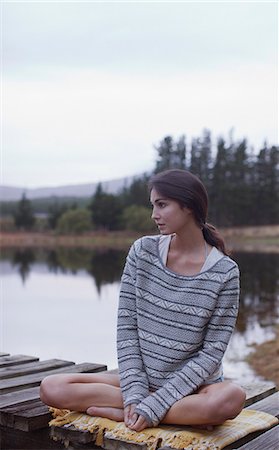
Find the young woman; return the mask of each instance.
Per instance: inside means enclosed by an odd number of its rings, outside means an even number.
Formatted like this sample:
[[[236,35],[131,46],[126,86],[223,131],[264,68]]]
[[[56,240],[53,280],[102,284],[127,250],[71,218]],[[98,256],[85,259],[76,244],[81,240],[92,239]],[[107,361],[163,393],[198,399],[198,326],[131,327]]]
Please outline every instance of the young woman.
[[[68,374],[48,376],[41,384],[41,400],[51,406],[86,412],[91,415],[122,421],[132,430],[139,431],[159,423],[208,427],[219,424],[238,415],[243,408],[245,393],[240,387],[231,382],[223,380],[222,359],[235,325],[238,310],[239,292],[239,273],[237,265],[227,254],[224,242],[214,227],[206,222],[208,206],[207,192],[201,181],[188,171],[174,169],[157,174],[150,180],[150,198],[153,208],[152,217],[160,231],[160,235],[143,237],[135,242],[129,251],[122,277],[119,304],[117,345],[118,349],[119,375],[109,374]]]

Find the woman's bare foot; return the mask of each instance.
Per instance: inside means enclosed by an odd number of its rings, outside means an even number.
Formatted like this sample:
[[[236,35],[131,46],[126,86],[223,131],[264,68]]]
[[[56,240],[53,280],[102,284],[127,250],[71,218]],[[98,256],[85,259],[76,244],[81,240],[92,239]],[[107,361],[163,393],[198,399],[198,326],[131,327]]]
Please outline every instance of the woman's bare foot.
[[[208,425],[204,424],[202,425],[190,425],[191,427],[203,430],[211,431],[214,430],[214,426],[212,425]]]
[[[110,407],[100,407],[90,406],[86,411],[87,415],[94,416],[106,418],[117,421],[119,422],[124,421],[124,413],[123,409]]]

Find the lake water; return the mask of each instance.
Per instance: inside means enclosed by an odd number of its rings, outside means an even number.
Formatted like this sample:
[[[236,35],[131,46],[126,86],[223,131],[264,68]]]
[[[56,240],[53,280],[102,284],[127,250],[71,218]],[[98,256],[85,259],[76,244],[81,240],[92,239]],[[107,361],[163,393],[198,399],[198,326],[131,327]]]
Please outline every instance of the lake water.
[[[5,351],[11,354],[24,354],[37,356],[41,359],[60,358],[77,362],[93,362],[107,364],[109,369],[117,368],[116,347],[116,324],[119,284],[126,253],[122,251],[92,251],[77,249],[58,249],[57,251],[35,250],[2,250],[0,263],[1,279],[1,322],[0,351]],[[253,350],[253,344],[271,340],[274,336],[274,326],[278,321],[279,301],[278,296],[279,264],[279,254],[237,253],[233,258],[238,262],[241,272],[241,293],[240,310],[236,328],[225,356],[224,364],[225,376],[241,382],[247,382],[259,380],[245,361],[246,356]]]

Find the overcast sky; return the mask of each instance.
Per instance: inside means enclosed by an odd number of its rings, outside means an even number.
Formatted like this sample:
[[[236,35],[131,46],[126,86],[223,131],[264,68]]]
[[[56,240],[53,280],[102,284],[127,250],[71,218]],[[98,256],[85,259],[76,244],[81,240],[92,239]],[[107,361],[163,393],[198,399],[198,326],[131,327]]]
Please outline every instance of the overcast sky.
[[[93,182],[128,176],[150,170],[154,167],[156,156],[154,148],[164,136],[171,135],[176,139],[185,133],[189,147],[192,136],[199,136],[204,128],[211,129],[214,140],[220,135],[227,137],[233,127],[235,140],[247,137],[249,143],[258,151],[265,139],[271,144],[278,144],[278,10],[278,2],[196,2],[57,2],[22,2],[2,1],[2,10],[2,184],[24,187],[38,187]]]

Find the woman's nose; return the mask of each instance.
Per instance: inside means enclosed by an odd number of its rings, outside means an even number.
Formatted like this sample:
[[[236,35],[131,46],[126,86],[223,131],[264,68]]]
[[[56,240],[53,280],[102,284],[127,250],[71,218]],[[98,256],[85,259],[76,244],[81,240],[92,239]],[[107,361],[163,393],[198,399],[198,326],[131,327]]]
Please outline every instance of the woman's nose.
[[[158,218],[158,213],[156,209],[154,208],[153,208],[151,216],[152,219],[155,220]]]

